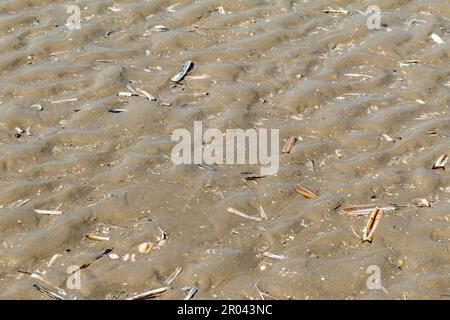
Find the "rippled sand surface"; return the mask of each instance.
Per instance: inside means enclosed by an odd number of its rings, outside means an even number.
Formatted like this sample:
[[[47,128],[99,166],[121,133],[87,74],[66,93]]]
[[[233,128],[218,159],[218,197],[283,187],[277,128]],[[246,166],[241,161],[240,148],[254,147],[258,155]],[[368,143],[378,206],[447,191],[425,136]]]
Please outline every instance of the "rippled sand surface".
[[[446,0],[406,1],[270,1],[266,0],[226,1],[76,1],[81,10],[81,30],[67,30],[67,2],[47,0],[4,0],[0,2],[0,230],[0,299],[48,299],[32,285],[65,289],[67,298],[88,299],[119,299],[164,286],[164,280],[180,266],[183,270],[160,299],[184,299],[183,286],[198,287],[195,299],[231,298],[260,299],[257,288],[277,299],[447,299],[450,293],[450,181],[448,171],[431,169],[438,156],[449,151],[450,29],[450,4]],[[191,165],[174,165],[169,157],[174,144],[169,138],[174,128],[192,129],[195,120],[202,120],[204,128],[279,128],[281,143],[291,135],[300,137],[290,154],[281,154],[279,174],[252,181],[242,181],[244,171],[259,173],[258,165],[218,165],[212,169]],[[352,217],[339,214],[335,207],[351,204],[391,204],[405,205],[398,211],[384,213],[372,243],[361,243],[352,230],[360,235],[368,216]],[[363,13],[371,3],[381,6],[381,30],[368,30]],[[153,94],[158,101],[116,95],[130,83]],[[367,289],[368,266],[378,266],[384,291]],[[192,60],[195,68],[176,86],[169,79],[185,60]],[[80,290],[67,288],[68,266],[82,266]],[[227,211],[228,206],[253,216],[261,204],[269,219],[260,221],[248,220]],[[307,199],[293,191],[298,182],[319,193],[319,198]],[[155,246],[149,253],[139,253],[138,245],[147,241]],[[61,210],[62,215],[41,215],[34,209]],[[32,127],[32,135],[16,136],[16,128]],[[263,250],[286,257],[280,261],[262,256]],[[100,235],[110,240],[96,241],[86,239],[85,234]],[[427,199],[432,207],[416,207],[417,199]],[[169,28],[168,32],[150,32],[158,24]],[[107,248],[120,259],[106,255],[94,260]],[[328,8],[349,10],[345,13],[326,13]],[[430,35],[437,34],[445,43],[437,44]],[[42,111],[30,110],[32,104],[41,104]],[[127,109],[121,113],[108,112],[110,108]],[[161,244],[161,229],[168,237]]]

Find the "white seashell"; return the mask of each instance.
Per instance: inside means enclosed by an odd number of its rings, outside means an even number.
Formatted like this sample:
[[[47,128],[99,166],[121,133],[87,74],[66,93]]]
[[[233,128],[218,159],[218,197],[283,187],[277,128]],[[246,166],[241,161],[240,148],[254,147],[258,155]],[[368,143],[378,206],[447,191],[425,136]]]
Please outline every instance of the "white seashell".
[[[431,39],[435,42],[440,45],[445,44],[445,43],[442,39],[441,37],[434,33],[432,34],[431,35]]]
[[[33,111],[39,111],[43,110],[43,107],[39,104],[34,104],[30,106],[30,109]]]
[[[120,257],[120,256],[114,253],[110,253],[108,256],[110,259],[115,260],[119,259]]]

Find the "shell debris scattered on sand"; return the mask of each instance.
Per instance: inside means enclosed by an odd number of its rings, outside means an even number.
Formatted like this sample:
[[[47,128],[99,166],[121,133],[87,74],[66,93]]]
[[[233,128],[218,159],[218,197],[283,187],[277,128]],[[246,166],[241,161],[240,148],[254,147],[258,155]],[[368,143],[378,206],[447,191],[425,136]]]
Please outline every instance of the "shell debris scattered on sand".
[[[370,3],[353,1],[154,1],[148,0],[92,3],[76,1],[81,8],[81,30],[67,30],[64,24],[68,14],[57,4],[60,15],[52,16],[53,1],[8,0],[2,2],[4,36],[0,41],[3,88],[0,93],[1,166],[0,235],[1,241],[1,298],[106,299],[194,298],[199,287],[202,299],[273,298],[268,292],[281,299],[316,298],[438,298],[448,291],[448,256],[440,249],[447,244],[449,215],[446,208],[450,194],[446,167],[449,152],[448,100],[445,94],[450,87],[448,75],[449,23],[444,0],[434,0],[419,8],[406,1],[398,1],[392,6],[380,0],[381,20],[374,29],[369,27]],[[257,136],[259,163],[233,164],[219,161],[198,171],[195,152],[189,164],[174,163],[174,129],[191,128],[194,121],[202,121],[208,129],[280,130],[275,144]],[[366,290],[365,267],[373,263],[383,268],[382,279],[393,289],[385,297],[381,291]],[[65,269],[72,265],[82,271],[82,289],[63,292],[59,289],[72,274]],[[279,161],[276,174],[264,176],[257,169],[264,164],[263,143]],[[252,137],[246,136],[245,150],[250,159]],[[202,157],[211,143],[201,140]],[[61,209],[52,206],[55,201],[65,201]],[[364,244],[351,237],[350,227]]]

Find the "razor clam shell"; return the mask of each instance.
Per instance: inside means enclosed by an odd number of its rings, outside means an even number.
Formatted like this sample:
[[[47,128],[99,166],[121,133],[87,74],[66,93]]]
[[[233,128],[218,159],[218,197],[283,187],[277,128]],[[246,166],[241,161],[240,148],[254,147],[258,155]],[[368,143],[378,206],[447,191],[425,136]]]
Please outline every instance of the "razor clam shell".
[[[109,110],[108,108],[108,112],[113,113],[120,113],[128,111],[126,109],[110,108]]]
[[[373,236],[376,229],[382,216],[382,210],[380,210],[377,206],[374,211],[371,214],[368,221],[366,226],[363,231],[363,235],[362,240],[363,242],[367,241],[368,242],[372,242]]]
[[[85,238],[90,240],[97,241],[109,241],[110,239],[109,237],[101,236],[90,234],[86,234]]]
[[[177,278],[180,273],[181,273],[182,269],[181,267],[177,267],[176,269],[164,282],[167,286],[171,286],[169,285]]]
[[[310,199],[318,197],[318,194],[304,187],[299,184],[295,187],[295,191],[299,194],[305,197],[306,198]]]
[[[41,285],[37,284],[33,284],[33,288],[34,287],[39,291],[47,295],[48,296],[57,300],[64,300],[64,297],[63,297],[57,293]]]
[[[251,216],[244,213],[238,210],[231,207],[229,207],[228,210],[228,212],[233,213],[244,218],[257,221],[262,221],[262,218],[260,217]]]
[[[184,300],[188,300],[192,299],[193,296],[197,293],[198,289],[197,287],[191,287],[188,292],[188,293],[184,299]]]
[[[170,79],[173,82],[178,82],[182,79],[184,78],[184,77],[191,68],[193,66],[193,62],[189,60],[187,62],[186,60],[176,72],[174,76]]]
[[[360,205],[350,206],[342,208],[340,208],[338,212],[341,214],[350,215],[365,215],[370,214],[378,207],[380,210],[385,211],[394,211],[398,209],[398,206],[395,204],[390,204],[388,205]]]
[[[137,92],[143,97],[149,100],[150,101],[156,101],[157,99],[152,95],[146,91],[142,89],[136,89]]]
[[[138,294],[127,299],[128,300],[144,300],[156,297],[160,295],[166,291],[170,289],[170,287],[166,286],[168,287],[164,287],[156,289],[139,294]]]
[[[271,253],[267,251],[266,251],[262,253],[263,256],[271,259],[278,260],[284,260],[286,257],[282,255],[279,255]]]

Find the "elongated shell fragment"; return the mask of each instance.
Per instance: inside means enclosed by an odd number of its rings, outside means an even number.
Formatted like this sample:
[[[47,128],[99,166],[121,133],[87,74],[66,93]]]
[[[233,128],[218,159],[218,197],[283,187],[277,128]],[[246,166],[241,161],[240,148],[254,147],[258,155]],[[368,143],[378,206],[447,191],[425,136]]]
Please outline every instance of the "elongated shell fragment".
[[[102,236],[91,234],[87,234],[85,235],[86,239],[96,241],[109,241],[110,239],[110,238],[106,236]]]
[[[290,136],[286,142],[282,150],[282,153],[290,153],[290,152],[295,144],[297,140],[297,137],[293,136]]]
[[[165,32],[169,31],[169,28],[163,25],[156,25],[158,26],[154,26],[151,30],[151,32],[157,33],[161,32]]]
[[[160,296],[161,294],[170,289],[170,288],[168,285],[167,287],[163,287],[149,291],[139,294],[136,295],[126,299],[127,300],[145,300]]]
[[[309,199],[318,197],[318,194],[317,194],[311,190],[310,190],[303,186],[299,184],[295,187],[295,191],[299,194]]]
[[[178,82],[184,78],[184,77],[187,73],[192,67],[193,66],[193,62],[189,60],[187,62],[186,60],[176,72],[174,76],[170,79],[173,82]]]
[[[62,213],[62,211],[56,210],[45,210],[37,209],[33,211],[37,212],[35,213],[46,215],[61,215]]]
[[[355,216],[362,215],[366,215],[371,213],[377,208],[384,211],[394,211],[398,209],[399,207],[395,204],[390,204],[386,205],[359,205],[344,207],[339,209],[339,213],[345,215]]]
[[[372,242],[373,236],[374,233],[378,225],[382,215],[382,210],[380,210],[377,206],[374,211],[371,214],[364,230],[363,229],[363,234],[362,241]]]

